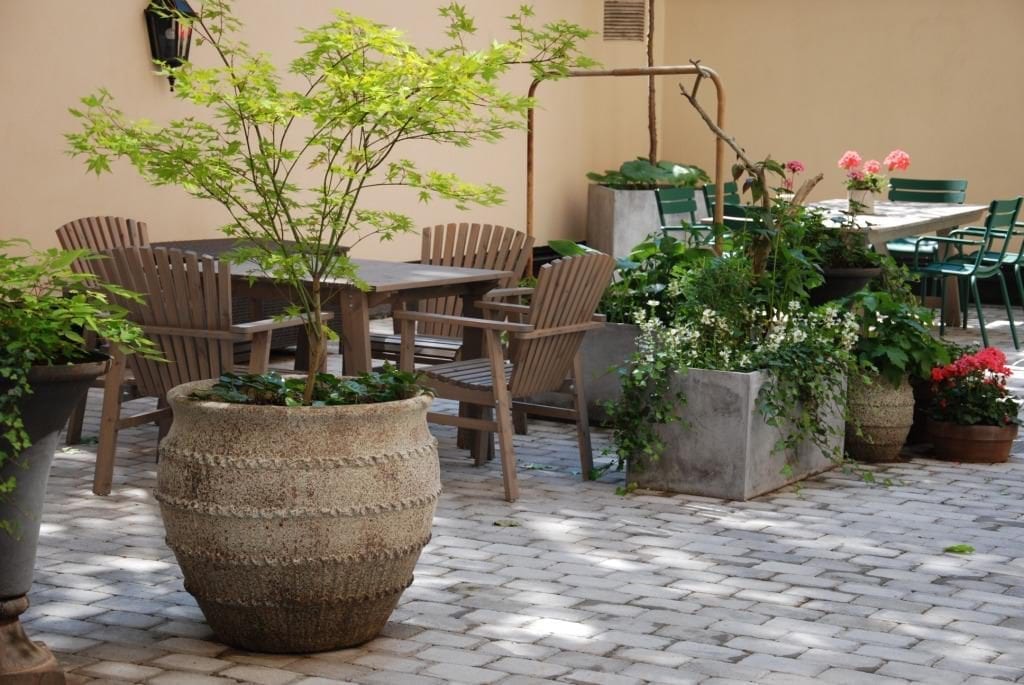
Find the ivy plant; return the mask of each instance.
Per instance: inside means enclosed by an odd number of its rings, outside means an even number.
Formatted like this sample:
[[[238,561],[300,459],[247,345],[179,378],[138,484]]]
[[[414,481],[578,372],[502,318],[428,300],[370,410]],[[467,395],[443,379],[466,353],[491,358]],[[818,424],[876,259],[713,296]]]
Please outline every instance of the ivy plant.
[[[72,268],[76,260],[88,261],[95,258],[84,251],[31,251],[28,242],[20,240],[0,240],[0,391],[0,467],[6,466],[32,444],[21,417],[21,403],[32,391],[29,374],[33,366],[73,364],[100,358],[95,351],[86,349],[84,333],[91,332],[128,353],[138,353],[154,358],[159,358],[159,350],[145,337],[141,328],[127,320],[127,310],[112,303],[112,296],[138,301],[138,295],[114,285],[98,282],[92,274],[79,272]],[[16,488],[16,475],[8,475],[0,484],[0,502],[7,502]],[[0,519],[0,529],[11,535],[16,534],[16,523]]]
[[[425,202],[434,199],[449,200],[459,208],[496,205],[504,195],[496,185],[469,183],[453,173],[423,166],[412,157],[414,150],[431,162],[448,159],[443,149],[498,141],[507,133],[522,128],[532,99],[505,91],[500,82],[515,65],[527,65],[534,77],[552,79],[593,63],[578,48],[590,32],[565,20],[539,24],[527,5],[508,16],[508,40],[475,42],[476,25],[463,6],[452,2],[439,10],[446,27],[447,45],[418,49],[397,30],[338,9],[332,22],[302,32],[298,42],[303,52],[288,65],[286,78],[266,53],[255,50],[237,37],[242,27],[227,0],[206,0],[198,16],[176,18],[193,26],[197,49],[204,47],[217,63],[208,67],[190,63],[163,72],[176,78],[175,95],[190,113],[163,123],[129,119],[117,106],[113,95],[102,89],[82,99],[82,106],[71,111],[82,127],[67,136],[70,154],[84,156],[88,169],[98,174],[110,171],[111,160],[127,159],[150,184],[180,186],[195,197],[217,201],[231,217],[223,232],[246,241],[233,258],[252,262],[292,291],[297,299],[293,312],[307,312],[311,359],[302,403],[312,404],[316,378],[330,333],[320,315],[331,299],[322,285],[331,278],[360,283],[354,265],[342,247],[372,237],[387,240],[414,227],[410,218],[389,208],[378,192],[404,186]]]
[[[316,374],[313,395],[313,406],[332,406],[397,401],[417,396],[424,391],[417,383],[418,374],[399,370],[395,366],[386,363],[379,371],[367,372],[354,377],[340,378],[331,374],[321,373]],[[274,372],[263,374],[244,374],[228,373],[222,374],[216,383],[208,389],[194,392],[193,396],[200,399],[244,404],[298,406],[302,405],[307,381],[305,377],[286,377]]]

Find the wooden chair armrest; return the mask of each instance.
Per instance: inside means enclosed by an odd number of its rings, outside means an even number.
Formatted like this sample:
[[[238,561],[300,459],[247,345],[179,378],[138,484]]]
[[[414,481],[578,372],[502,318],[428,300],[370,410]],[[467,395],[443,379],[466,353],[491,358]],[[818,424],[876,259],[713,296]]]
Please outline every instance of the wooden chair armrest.
[[[520,314],[524,314],[530,312],[530,307],[526,305],[513,304],[501,302],[483,300],[479,300],[474,303],[476,307],[486,311],[495,311]]]
[[[271,331],[303,325],[307,324],[307,317],[304,315],[295,316],[278,319],[274,318],[270,319],[265,319],[233,325],[229,328],[231,332],[245,336],[250,336],[257,333]],[[321,318],[326,321],[333,319],[333,313],[329,312],[321,312]]]
[[[456,324],[462,326],[490,330],[506,331],[514,333],[528,333],[534,330],[534,326],[527,324],[522,324],[505,321],[484,319],[404,310],[393,311],[393,319],[400,321],[410,321],[448,323]]]
[[[148,335],[162,335],[177,336],[193,338],[227,340],[237,342],[246,340],[247,336],[243,333],[232,331],[211,330],[152,325],[141,325],[140,328]]]
[[[516,287],[512,288],[503,288],[493,289],[487,292],[482,298],[487,301],[509,297],[530,295],[534,293],[535,288],[525,287]]]
[[[591,321],[583,323],[544,329],[523,333],[519,333],[514,336],[518,340],[527,340],[588,331],[603,327],[603,322]]]

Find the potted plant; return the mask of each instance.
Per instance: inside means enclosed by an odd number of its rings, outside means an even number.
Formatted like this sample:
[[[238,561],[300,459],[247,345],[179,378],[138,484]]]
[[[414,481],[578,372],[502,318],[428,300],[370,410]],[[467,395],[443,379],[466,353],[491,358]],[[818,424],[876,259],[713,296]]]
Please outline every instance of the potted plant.
[[[912,379],[927,378],[933,367],[949,361],[947,349],[931,335],[932,311],[918,306],[909,290],[900,279],[888,289],[863,291],[852,298],[852,308],[858,324],[857,342],[852,349],[861,372],[850,375],[845,450],[850,457],[859,461],[880,462],[896,460],[906,440],[914,420],[915,399]]]
[[[928,431],[935,454],[940,458],[964,462],[995,463],[1006,461],[1018,432],[1020,403],[1007,388],[1006,380],[1012,372],[1006,365],[1006,357],[999,349],[985,348],[976,353],[962,356],[952,363],[932,369],[932,393]]]
[[[55,659],[41,643],[32,643],[26,636],[17,617],[28,607],[27,593],[31,587],[46,485],[59,434],[75,406],[108,365],[108,357],[86,347],[83,333],[92,332],[128,353],[135,352],[156,356],[157,352],[138,327],[125,320],[126,311],[110,302],[111,295],[134,298],[130,292],[97,282],[92,275],[71,269],[76,260],[88,260],[85,252],[51,250],[26,254],[27,242],[0,240],[0,648],[0,681],[59,671]]]
[[[413,380],[390,367],[371,377],[340,380],[319,374],[329,334],[320,313],[328,303],[320,286],[326,279],[359,279],[343,245],[373,236],[386,240],[414,226],[410,217],[365,205],[361,194],[387,187],[406,187],[423,199],[440,198],[460,206],[498,204],[501,188],[469,183],[450,173],[422,168],[405,154],[497,140],[522,126],[531,99],[504,92],[497,81],[516,64],[528,64],[536,77],[552,78],[592,63],[578,52],[578,44],[589,32],[564,20],[536,26],[528,6],[509,16],[512,40],[473,47],[475,24],[455,2],[441,8],[450,45],[419,50],[397,31],[340,10],[331,22],[302,34],[303,53],[291,62],[287,81],[265,53],[257,53],[235,37],[240,27],[226,0],[207,0],[196,17],[177,14],[215,54],[217,66],[162,67],[175,76],[175,96],[205,113],[158,126],[126,119],[105,90],[84,99],[78,116],[83,130],[68,136],[73,154],[85,155],[92,171],[107,172],[111,158],[127,158],[151,184],[181,186],[194,196],[219,202],[232,217],[224,232],[248,242],[234,257],[253,261],[297,296],[296,310],[307,314],[311,371],[300,379],[233,377],[180,388],[169,395],[176,421],[162,446],[157,488],[169,543],[212,628],[225,643],[262,651],[307,653],[364,643],[382,628],[405,587],[429,533],[440,486],[435,443],[425,424],[429,399],[416,391]]]
[[[593,182],[588,188],[587,219],[587,242],[592,247],[617,258],[625,257],[633,246],[644,241],[650,233],[660,226],[657,202],[654,189],[658,187],[685,187],[694,188],[710,180],[706,173],[698,167],[667,161],[654,162],[643,157],[622,163],[618,170],[608,170],[603,173],[591,172],[586,175]]]
[[[881,163],[876,160],[864,161],[857,151],[847,150],[838,161],[838,167],[847,171],[845,185],[849,194],[849,214],[874,214],[875,202],[888,187],[885,176],[881,174],[883,165],[891,172],[897,170],[906,170],[910,164],[910,156],[902,149],[893,149]]]
[[[848,214],[838,225],[829,225],[821,213],[810,210],[813,219],[809,222],[807,245],[815,250],[824,281],[810,291],[810,302],[816,305],[844,298],[861,290],[870,282],[882,275],[883,256],[873,250],[867,241],[865,232],[855,225],[852,214]]]
[[[734,252],[720,258],[710,254],[703,263],[694,265],[674,286],[682,292],[673,322],[667,325],[654,317],[641,318],[636,352],[622,376],[623,397],[612,409],[613,438],[620,462],[627,464],[627,481],[649,488],[743,501],[830,468],[841,462],[846,370],[853,361],[850,353],[855,331],[852,316],[835,306],[812,309],[782,279],[783,271],[758,274],[748,254]]]

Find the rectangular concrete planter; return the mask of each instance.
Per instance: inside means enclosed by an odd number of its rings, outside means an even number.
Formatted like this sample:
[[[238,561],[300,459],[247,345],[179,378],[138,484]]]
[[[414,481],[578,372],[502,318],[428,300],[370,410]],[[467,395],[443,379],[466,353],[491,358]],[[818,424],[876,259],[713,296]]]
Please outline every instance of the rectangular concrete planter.
[[[635,350],[639,328],[633,324],[605,323],[603,328],[587,331],[580,348],[582,361],[584,394],[588,408],[589,424],[600,425],[607,419],[606,402],[618,400],[621,396],[621,386],[617,368],[624,366]],[[533,399],[542,403],[566,407],[570,406],[569,396],[561,393],[546,393]]]
[[[637,466],[631,463],[627,473],[627,482],[636,482],[641,488],[735,500],[746,500],[833,468],[833,462],[811,443],[807,441],[799,447],[795,456],[773,451],[776,444],[783,436],[782,429],[768,425],[757,408],[757,396],[767,379],[764,372],[741,373],[692,369],[676,376],[672,381],[673,392],[683,390],[688,402],[676,412],[682,420],[657,428],[667,447],[660,459]],[[835,446],[842,448],[844,420],[838,413],[829,420],[836,428]],[[790,476],[782,474],[788,458],[792,469]]]
[[[632,248],[660,229],[661,224],[654,190],[638,190],[616,189],[591,183],[588,190],[587,225],[586,237],[588,246],[617,258],[627,256]],[[697,204],[696,217],[707,217],[702,193],[698,192],[695,197]]]
[[[661,228],[654,190],[631,190],[615,189],[591,183],[588,190],[587,225],[586,237],[588,246],[617,258],[627,256],[634,246],[644,241],[646,237]]]

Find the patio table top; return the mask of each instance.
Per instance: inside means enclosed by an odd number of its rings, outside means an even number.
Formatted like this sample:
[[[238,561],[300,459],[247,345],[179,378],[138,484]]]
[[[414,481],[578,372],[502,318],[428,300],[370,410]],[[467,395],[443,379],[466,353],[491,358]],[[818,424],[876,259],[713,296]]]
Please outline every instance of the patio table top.
[[[869,243],[884,248],[884,242],[899,238],[934,233],[947,233],[954,228],[982,222],[989,206],[947,203],[928,203],[883,201],[875,203],[875,213],[868,215],[858,215],[855,219],[855,226],[867,230]],[[810,206],[834,214],[844,213],[848,207],[848,199],[842,198],[811,203]]]

